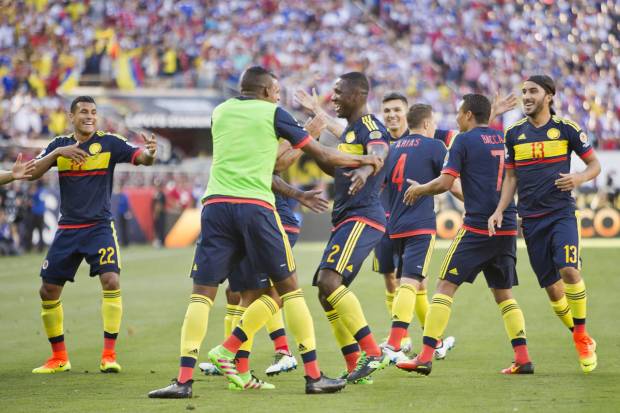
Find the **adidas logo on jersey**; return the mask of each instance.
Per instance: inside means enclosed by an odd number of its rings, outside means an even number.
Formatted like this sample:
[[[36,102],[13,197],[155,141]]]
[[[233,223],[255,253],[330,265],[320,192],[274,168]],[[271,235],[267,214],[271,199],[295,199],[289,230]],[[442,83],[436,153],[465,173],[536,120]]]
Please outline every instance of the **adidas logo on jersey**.
[[[524,135],[523,133],[519,135],[517,139],[518,141],[522,140],[526,140],[527,139],[525,135],[525,133]]]
[[[459,274],[457,268],[452,268],[452,269],[448,271],[448,273],[453,275],[458,276]]]

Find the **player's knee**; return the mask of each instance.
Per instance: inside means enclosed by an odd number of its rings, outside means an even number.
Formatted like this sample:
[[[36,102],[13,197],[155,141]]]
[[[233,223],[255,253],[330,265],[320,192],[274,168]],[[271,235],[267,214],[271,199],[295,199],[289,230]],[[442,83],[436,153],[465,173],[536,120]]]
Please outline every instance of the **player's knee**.
[[[227,301],[228,304],[233,305],[239,305],[240,301],[240,294],[231,290],[228,286],[225,292]]]
[[[497,289],[491,288],[494,298],[497,304],[499,304],[505,301],[513,298],[512,291],[511,289]]]
[[[564,295],[564,287],[563,282],[560,280],[546,287],[545,288],[546,292],[550,300],[556,302],[554,301],[559,301]]]
[[[398,286],[398,280],[395,275],[394,273],[386,273],[385,275],[384,273],[384,278],[385,282],[386,290],[392,293],[395,292],[395,291]]]
[[[327,295],[323,294],[319,288],[318,293],[318,298],[320,303],[323,308],[323,309],[327,311],[333,309],[327,300]]]
[[[560,268],[559,272],[562,279],[565,283],[572,284],[578,283],[581,279],[580,271],[575,268],[571,267],[565,267],[561,269]]]
[[[333,271],[327,270],[322,270],[319,274],[317,282],[317,286],[319,290],[319,294],[324,296],[326,298],[342,285],[342,281],[341,276],[337,273]]]
[[[436,293],[446,295],[453,297],[455,293],[458,288],[458,285],[446,280],[442,279],[440,279],[437,284],[436,291]]]
[[[62,289],[62,287],[53,284],[43,283],[40,288],[39,293],[42,300],[46,301],[59,299]]]
[[[100,276],[101,283],[103,290],[116,290],[120,289],[120,278],[118,274],[116,273],[105,273]]]

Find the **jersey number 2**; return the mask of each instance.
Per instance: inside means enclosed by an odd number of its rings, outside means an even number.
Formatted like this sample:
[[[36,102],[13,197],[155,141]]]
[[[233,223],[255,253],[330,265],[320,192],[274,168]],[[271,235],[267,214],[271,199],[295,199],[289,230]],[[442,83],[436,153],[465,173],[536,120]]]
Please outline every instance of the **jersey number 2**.
[[[407,154],[401,154],[397,162],[392,174],[391,181],[398,186],[398,192],[402,191],[404,180],[404,167],[406,162]]]
[[[97,251],[100,255],[100,265],[110,264],[114,264],[115,260],[113,259],[115,252],[114,248],[109,246],[106,250],[106,248],[102,248]]]
[[[496,191],[501,191],[503,176],[505,161],[504,155],[505,156],[504,150],[491,150],[491,155],[499,158],[499,162]]]

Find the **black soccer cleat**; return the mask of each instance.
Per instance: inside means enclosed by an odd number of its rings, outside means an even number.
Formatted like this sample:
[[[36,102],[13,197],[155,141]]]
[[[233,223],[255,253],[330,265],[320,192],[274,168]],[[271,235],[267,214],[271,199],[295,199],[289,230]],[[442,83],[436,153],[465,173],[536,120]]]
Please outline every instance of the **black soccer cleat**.
[[[163,388],[149,392],[148,395],[149,398],[158,398],[173,399],[192,398],[192,387],[193,381],[191,379],[184,383],[180,383],[175,379],[173,379],[171,384]]]
[[[333,379],[326,376],[321,372],[321,376],[317,379],[313,379],[305,375],[306,384],[305,389],[305,394],[315,394],[334,393],[342,390],[346,385],[346,380],[342,379]]]
[[[381,355],[377,356],[367,356],[365,352],[362,352],[359,358],[356,366],[354,370],[348,375],[347,380],[349,382],[355,383],[373,373],[374,371],[382,369],[389,365],[390,361],[389,357],[382,353]]]

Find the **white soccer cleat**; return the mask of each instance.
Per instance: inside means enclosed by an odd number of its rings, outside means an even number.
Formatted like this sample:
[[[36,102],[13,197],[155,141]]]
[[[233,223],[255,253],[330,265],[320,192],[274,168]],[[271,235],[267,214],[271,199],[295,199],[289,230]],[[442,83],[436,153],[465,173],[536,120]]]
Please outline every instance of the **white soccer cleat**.
[[[386,344],[384,347],[382,347],[384,355],[390,360],[390,364],[395,364],[402,361],[406,361],[409,360],[409,359],[401,348],[401,350],[394,350],[392,346]]]
[[[434,356],[436,360],[440,360],[444,359],[447,355],[448,351],[452,349],[454,347],[455,343],[455,337],[451,336],[448,336],[442,340],[441,345],[435,349]]]
[[[265,373],[269,376],[276,375],[280,373],[285,372],[291,371],[297,368],[297,360],[293,355],[288,352],[282,351],[277,351],[274,357],[274,362],[266,369]]]
[[[214,364],[207,362],[202,362],[204,363],[199,363],[199,368],[205,375],[209,376],[214,375],[212,376],[218,375],[222,375],[219,370],[218,370]]]
[[[401,340],[401,351],[406,354],[410,354],[412,352],[413,348],[413,346],[412,341],[410,337],[406,337]]]

